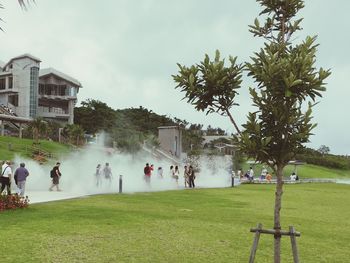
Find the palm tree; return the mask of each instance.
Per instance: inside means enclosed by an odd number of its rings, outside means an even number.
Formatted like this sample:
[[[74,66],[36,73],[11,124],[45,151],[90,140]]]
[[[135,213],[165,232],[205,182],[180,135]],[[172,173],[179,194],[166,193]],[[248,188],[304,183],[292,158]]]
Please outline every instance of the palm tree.
[[[41,135],[45,133],[47,130],[47,122],[46,122],[41,118],[37,118],[33,120],[30,125],[30,128],[32,132],[33,137],[33,141],[34,139],[36,144],[40,143],[39,142],[39,139]]]
[[[74,125],[73,123],[72,132],[71,130],[72,136],[75,140],[77,146],[79,146],[81,143],[81,141],[84,136],[84,132],[83,128],[79,125]]]
[[[69,137],[70,142],[78,146],[81,144],[81,141],[84,136],[84,132],[83,128],[79,125],[73,124],[67,124],[64,128],[64,134]]]

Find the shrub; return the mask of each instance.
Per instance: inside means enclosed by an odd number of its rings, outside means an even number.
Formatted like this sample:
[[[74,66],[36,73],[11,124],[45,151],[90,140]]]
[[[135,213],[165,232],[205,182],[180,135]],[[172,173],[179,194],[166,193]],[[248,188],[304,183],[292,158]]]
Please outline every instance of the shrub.
[[[29,201],[28,196],[24,197],[18,196],[20,195],[14,194],[16,195],[0,195],[0,212],[3,211],[12,209],[23,208],[27,208],[29,203]]]
[[[328,168],[341,169],[349,169],[350,167],[350,160],[345,157],[332,155],[328,154],[323,156],[321,155],[298,154],[297,154],[296,159],[301,160],[310,164],[318,165],[323,166]]]

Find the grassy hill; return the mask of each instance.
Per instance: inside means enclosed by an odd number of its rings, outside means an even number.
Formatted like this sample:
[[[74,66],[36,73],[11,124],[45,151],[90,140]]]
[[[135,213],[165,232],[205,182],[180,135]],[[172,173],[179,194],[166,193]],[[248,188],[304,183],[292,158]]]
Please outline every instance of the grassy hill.
[[[27,157],[32,157],[33,149],[33,140],[29,139],[22,139],[14,137],[4,136],[0,136],[0,160],[13,159],[16,154]],[[40,144],[35,146],[38,148],[46,152],[49,152],[55,155],[65,154],[70,152],[70,147],[66,145],[55,142],[44,140],[39,140]]]
[[[2,233],[2,240],[12,240],[6,243],[6,253],[1,254],[3,262],[188,262],[247,262],[254,235],[248,230],[260,222],[266,228],[271,228],[273,221],[274,185],[245,185],[236,188],[218,189],[203,189],[120,195],[103,195],[71,200],[32,205],[26,210],[19,210],[0,213],[0,220],[6,228]],[[304,184],[300,185],[286,185],[283,197],[282,228],[286,230],[290,224],[303,234],[297,240],[301,262],[349,262],[350,250],[344,249],[349,242],[350,230],[350,211],[348,207],[350,200],[350,186],[331,184]],[[273,236],[261,235],[255,262],[273,262]],[[290,239],[282,237],[282,262],[292,262]]]
[[[350,170],[348,169],[334,169],[316,165],[308,164],[303,164],[305,165],[301,165],[297,166],[297,173],[299,177],[303,179],[308,178],[314,178],[335,179],[349,179],[350,177]],[[294,171],[295,167],[294,165],[288,165],[284,170],[284,174],[285,178],[289,178],[289,177],[293,171]],[[262,169],[262,165],[258,164],[253,167],[255,173],[255,177],[261,176],[260,175],[260,173]],[[249,168],[249,164],[244,163],[242,166],[243,172],[246,172]],[[268,168],[270,172],[271,172],[271,168]]]

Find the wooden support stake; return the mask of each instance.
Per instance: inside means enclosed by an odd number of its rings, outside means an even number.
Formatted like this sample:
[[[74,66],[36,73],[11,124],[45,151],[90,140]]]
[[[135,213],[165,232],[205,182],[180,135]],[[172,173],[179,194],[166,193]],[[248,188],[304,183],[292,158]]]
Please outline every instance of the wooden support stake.
[[[257,251],[258,244],[260,236],[260,233],[262,229],[262,225],[260,222],[257,226],[255,233],[255,236],[252,248],[250,255],[249,263],[254,263],[256,251]]]
[[[276,232],[276,230],[270,229],[261,229],[254,228],[250,229],[250,232],[254,232],[258,231],[262,234],[269,234],[274,235]],[[300,232],[296,232],[295,230],[292,234],[290,231],[285,231],[281,230],[279,231],[278,231],[281,236],[290,236],[292,235],[298,237],[301,235]]]
[[[291,240],[291,243],[293,255],[294,263],[299,263],[299,259],[296,240],[295,230],[293,226],[289,226],[289,230],[291,234],[290,236]]]

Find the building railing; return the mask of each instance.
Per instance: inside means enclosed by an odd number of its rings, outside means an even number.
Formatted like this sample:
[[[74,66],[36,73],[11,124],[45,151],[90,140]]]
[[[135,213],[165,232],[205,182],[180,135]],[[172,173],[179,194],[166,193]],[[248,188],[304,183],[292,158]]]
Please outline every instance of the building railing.
[[[68,100],[77,99],[77,96],[63,95],[57,95],[49,94],[51,95],[45,94],[40,94],[39,92],[38,97],[40,98],[55,99],[64,99]]]
[[[39,106],[38,108],[38,112],[41,113],[47,113],[64,114],[70,114],[67,112],[69,111],[58,107],[45,107]]]

